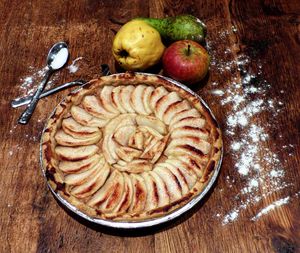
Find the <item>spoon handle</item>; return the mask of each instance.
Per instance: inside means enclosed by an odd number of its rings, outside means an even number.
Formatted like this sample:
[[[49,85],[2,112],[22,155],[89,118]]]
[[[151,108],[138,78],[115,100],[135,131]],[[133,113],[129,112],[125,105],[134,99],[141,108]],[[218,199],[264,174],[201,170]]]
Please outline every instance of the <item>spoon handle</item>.
[[[86,81],[79,79],[74,81],[65,83],[61,85],[45,91],[39,96],[39,99],[43,98],[58,92],[64,89],[75,86],[83,85]],[[26,105],[30,103],[33,97],[32,95],[24,97],[23,97],[11,100],[11,106],[14,108],[16,108],[21,106]]]
[[[25,111],[23,112],[18,121],[19,124],[27,124],[31,117],[35,109],[38,102],[40,96],[45,87],[46,84],[53,70],[49,69],[48,70],[45,75],[45,76],[41,82],[38,86],[36,91],[33,96]]]

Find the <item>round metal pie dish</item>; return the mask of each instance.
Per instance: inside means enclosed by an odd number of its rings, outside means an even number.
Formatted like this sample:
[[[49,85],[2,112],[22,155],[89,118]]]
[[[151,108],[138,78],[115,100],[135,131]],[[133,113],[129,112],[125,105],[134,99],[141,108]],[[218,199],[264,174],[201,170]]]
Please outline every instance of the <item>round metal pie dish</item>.
[[[171,212],[159,217],[144,219],[146,220],[126,221],[111,220],[92,217],[83,212],[76,207],[70,203],[60,194],[53,189],[47,179],[46,174],[46,170],[43,164],[43,159],[42,140],[40,146],[40,156],[42,173],[46,179],[48,186],[53,194],[61,204],[74,213],[83,218],[93,223],[113,228],[128,229],[143,228],[152,227],[172,220],[178,217],[193,208],[196,204],[200,202],[212,187],[216,180],[219,173],[222,161],[223,153],[223,145],[221,148],[221,155],[214,169],[204,187],[202,191],[197,195],[190,199],[187,203]],[[167,81],[176,86],[184,90],[190,94],[198,99],[202,105],[207,111],[215,122],[218,128],[219,128],[215,117],[210,109],[200,96],[184,85],[180,83],[169,78],[163,76],[145,73],[139,73],[137,74],[148,76],[156,76]],[[81,87],[72,92],[76,92],[83,88]],[[50,117],[54,114],[56,109],[54,109],[50,116]],[[120,74],[115,74],[111,76],[122,75]],[[46,126],[43,131],[43,135],[46,128]]]

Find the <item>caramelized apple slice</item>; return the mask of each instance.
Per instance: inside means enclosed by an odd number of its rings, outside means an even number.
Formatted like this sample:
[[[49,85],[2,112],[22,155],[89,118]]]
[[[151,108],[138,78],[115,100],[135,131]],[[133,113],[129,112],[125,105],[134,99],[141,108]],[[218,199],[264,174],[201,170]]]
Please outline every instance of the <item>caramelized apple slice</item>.
[[[130,137],[134,134],[136,130],[136,126],[132,125],[127,125],[129,126],[123,126],[119,128],[116,131],[113,136],[113,139],[121,145],[126,146],[128,145]]]
[[[183,138],[187,136],[192,137],[199,137],[199,138],[204,140],[208,140],[208,131],[204,130],[200,128],[197,128],[188,126],[184,126],[174,129],[171,133],[171,137],[174,139],[179,138]]]
[[[180,112],[191,109],[191,107],[189,103],[185,100],[181,101],[179,101],[174,103],[170,105],[164,113],[163,117],[163,121],[167,124],[169,125],[171,120],[175,116]]]
[[[119,204],[122,199],[122,198],[124,191],[125,182],[124,181],[124,177],[122,173],[119,173],[119,175],[114,181],[114,187],[109,197],[101,204],[100,209],[102,212],[107,213],[111,213],[115,207]]]
[[[84,97],[81,104],[82,104],[83,108],[89,113],[94,116],[101,119],[113,118],[118,114],[110,113],[110,112],[105,110],[100,102],[95,96],[91,95],[88,95]]]
[[[161,120],[163,120],[163,117],[168,108],[173,104],[182,100],[178,95],[176,92],[171,92],[166,95],[162,96],[157,102],[155,106],[155,110],[154,110],[156,117],[157,117]]]
[[[161,87],[156,88],[152,93],[150,97],[150,109],[151,107],[152,111],[155,111],[156,104],[159,99],[163,96],[167,94],[168,94],[168,92],[164,87],[160,86]]]
[[[59,169],[65,173],[69,174],[72,173],[80,173],[90,169],[97,164],[101,157],[99,154],[95,154],[95,155],[83,160],[73,162],[67,161],[60,161],[59,164]]]
[[[187,126],[197,128],[203,128],[205,125],[205,119],[203,119],[199,117],[187,117],[180,120],[176,123],[172,125],[170,125],[170,129],[172,130],[178,128]]]
[[[131,99],[130,100],[132,108],[139,114],[147,114],[147,113],[144,107],[143,100],[142,100],[144,92],[146,88],[146,86],[144,85],[137,85],[131,95]]]
[[[119,116],[109,121],[105,127],[103,133],[104,131],[104,136],[107,135],[114,133],[117,129],[122,127],[125,126],[135,125],[135,114],[122,114],[124,115],[119,115]]]
[[[139,126],[148,126],[148,127],[157,131],[161,134],[166,134],[167,130],[167,129],[164,123],[160,120],[154,117],[145,115],[139,115],[136,117],[136,121]]]
[[[86,181],[86,182],[73,188],[72,187],[71,193],[77,197],[78,198],[85,198],[90,196],[93,194],[102,187],[106,180],[109,174],[110,170],[109,166],[106,162],[100,170],[94,175],[91,175]]]
[[[198,137],[194,137],[186,136],[185,137],[176,139],[172,139],[172,140],[169,144],[166,151],[166,155],[168,152],[167,150],[170,150],[174,148],[175,147],[180,146],[187,149],[192,149],[191,151],[197,152],[200,156],[207,155],[209,152],[211,148],[211,144],[202,139]]]
[[[141,150],[143,149],[144,143],[144,136],[142,132],[141,131],[137,131],[132,135],[131,135],[128,141],[128,146],[134,148]]]
[[[119,111],[114,105],[112,101],[112,90],[115,88],[112,86],[104,86],[102,90],[101,90],[99,95],[99,99],[101,102],[104,108],[108,111],[115,114],[119,114],[120,113]]]
[[[75,138],[70,135],[66,134],[63,130],[60,130],[56,133],[55,138],[55,139],[59,145],[74,147],[77,146],[84,146],[93,144],[98,143],[98,142],[101,138],[101,133],[100,131],[98,135],[90,136],[83,136],[80,138]]]
[[[133,196],[130,208],[129,209],[130,212],[138,212],[136,213],[143,211],[145,208],[147,197],[147,189],[143,178],[140,176],[136,174],[131,174],[130,176],[132,181],[133,189]]]
[[[191,109],[179,112],[177,115],[172,118],[169,125],[171,126],[178,122],[179,121],[185,118],[192,117],[196,117],[200,118],[200,113],[195,109],[193,108]]]
[[[148,87],[144,90],[143,97],[143,103],[145,110],[147,114],[151,114],[152,112],[152,110],[150,106],[150,98],[152,94],[152,93],[154,90],[154,88],[150,86],[146,86]]]
[[[155,182],[151,175],[149,173],[145,172],[146,173],[142,173],[141,175],[143,178],[144,179],[147,191],[147,196],[145,208],[146,211],[151,210],[157,207],[158,205],[159,198],[158,195],[158,190]]]
[[[119,213],[123,213],[127,211],[131,204],[133,195],[133,188],[131,180],[127,173],[123,173],[124,181],[124,189],[123,194],[120,201],[116,207],[114,208],[113,212]]]
[[[81,185],[87,181],[91,176],[94,177],[97,173],[103,166],[104,164],[104,160],[102,159],[103,160],[99,160],[97,164],[95,166],[88,170],[84,172],[75,174],[70,174],[65,176],[65,182],[66,184],[76,186]]]
[[[96,127],[101,127],[105,126],[108,121],[108,119],[103,119],[97,118],[86,112],[85,110],[78,106],[73,105],[71,109],[71,114],[74,119],[79,123],[85,126]]]
[[[191,171],[192,169],[196,175],[199,178],[201,178],[203,174],[203,169],[207,162],[207,158],[199,158],[197,155],[196,157],[191,153],[187,153],[181,152],[181,154],[175,158],[180,161],[186,166],[183,166]]]
[[[126,86],[122,86],[122,88],[120,92],[120,99],[122,107],[128,112],[130,113],[134,113],[135,111],[132,107],[130,101],[133,90],[134,92],[135,87],[133,85],[130,85]]]
[[[71,161],[77,161],[89,158],[90,157],[97,153],[99,149],[96,145],[91,145],[89,146],[75,147],[71,147],[57,146],[55,149],[55,151],[58,156],[60,160]]]
[[[128,163],[124,163],[124,164],[120,161],[116,164],[115,164],[112,166],[120,171],[122,171],[130,173],[141,173],[146,171],[150,171],[152,168],[152,163],[151,165],[148,161],[141,159],[137,159]]]
[[[165,162],[172,165],[175,168],[179,170],[180,170],[182,176],[184,176],[190,190],[193,186],[194,186],[197,180],[197,175],[194,169],[196,166],[191,167],[191,166],[183,162],[178,159],[174,158],[170,158],[165,161]]]
[[[143,151],[128,147],[121,146],[116,149],[116,152],[120,159],[126,161],[126,162],[130,162],[135,158],[139,158]]]
[[[117,146],[117,144],[113,141],[112,136],[112,134],[108,134],[110,135],[107,135],[103,138],[102,147],[103,154],[106,160],[109,164],[113,164],[118,160],[118,156],[116,152]]]
[[[105,183],[91,198],[86,204],[92,207],[97,207],[100,209],[101,204],[102,204],[108,200],[115,190],[117,185],[118,185],[118,189],[121,185],[120,186],[120,181],[124,180],[122,175],[119,171],[115,170],[110,174],[110,175]]]
[[[159,164],[157,164],[154,169],[153,171],[155,172],[159,175],[166,185],[168,193],[170,197],[170,201],[172,202],[177,200],[181,198],[182,197],[181,190],[181,186],[177,179],[170,171],[165,168],[161,167],[161,165]]]
[[[170,198],[169,194],[167,190],[167,187],[165,183],[157,173],[153,171],[150,171],[149,173],[152,177],[155,183],[157,188],[158,200],[158,206],[156,207],[161,207],[166,205],[170,203]]]
[[[188,183],[185,177],[179,169],[168,163],[165,162],[160,164],[160,166],[166,170],[168,170],[176,177],[176,181],[179,182],[181,190],[181,192],[182,196],[183,196],[189,192],[189,188]]]
[[[62,124],[62,129],[68,134],[74,137],[75,138],[79,138],[87,136],[92,136],[101,134],[101,132],[98,127],[94,127],[84,126],[78,123],[71,117],[69,118],[63,119]]]

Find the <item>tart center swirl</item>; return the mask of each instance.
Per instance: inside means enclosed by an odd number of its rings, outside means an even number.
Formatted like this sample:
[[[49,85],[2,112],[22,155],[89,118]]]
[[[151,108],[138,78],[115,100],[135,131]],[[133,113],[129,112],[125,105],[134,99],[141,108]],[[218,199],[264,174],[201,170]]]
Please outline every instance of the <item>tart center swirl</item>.
[[[113,168],[130,173],[140,173],[152,170],[153,166],[161,157],[165,148],[169,138],[169,134],[167,134],[167,128],[162,121],[154,117],[146,115],[128,114],[122,114],[110,121],[104,128],[104,136],[102,146],[103,154],[106,160]]]

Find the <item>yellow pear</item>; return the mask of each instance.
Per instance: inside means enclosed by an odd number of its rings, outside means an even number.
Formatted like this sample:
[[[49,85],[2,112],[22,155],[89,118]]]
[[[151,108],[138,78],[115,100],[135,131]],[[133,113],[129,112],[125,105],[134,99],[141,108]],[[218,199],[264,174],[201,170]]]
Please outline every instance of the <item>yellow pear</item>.
[[[120,66],[126,70],[140,70],[142,71],[156,64],[160,61],[165,48],[161,40],[159,32],[143,21],[139,20],[132,20],[125,24],[121,28],[115,36],[112,49],[113,55]]]

